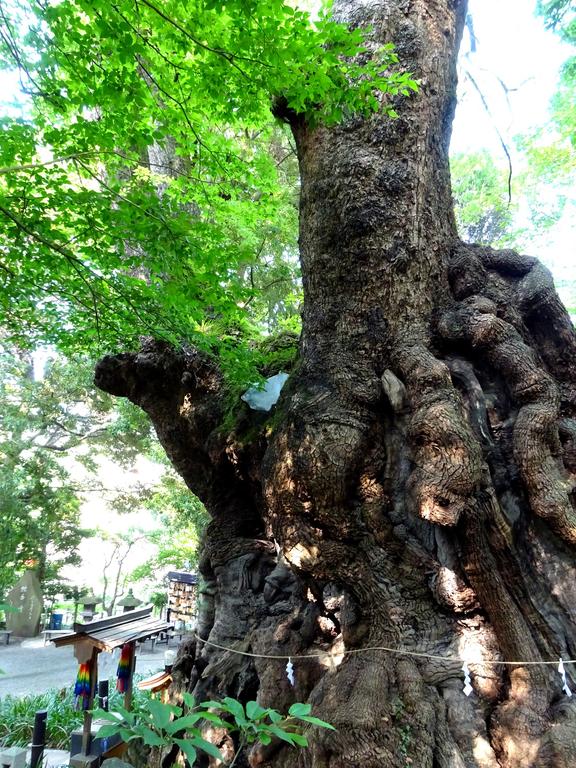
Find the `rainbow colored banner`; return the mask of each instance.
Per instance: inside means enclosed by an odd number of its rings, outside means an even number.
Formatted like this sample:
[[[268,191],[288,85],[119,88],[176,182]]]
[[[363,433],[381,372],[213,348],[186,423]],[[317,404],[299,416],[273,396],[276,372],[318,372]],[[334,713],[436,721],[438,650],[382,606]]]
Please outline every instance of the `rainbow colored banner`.
[[[132,656],[134,649],[133,643],[127,643],[123,645],[117,670],[117,679],[116,688],[120,693],[124,693],[128,690],[132,666]]]
[[[76,708],[86,710],[89,708],[92,689],[91,682],[91,662],[88,662],[80,664],[74,690],[74,694],[76,698]]]

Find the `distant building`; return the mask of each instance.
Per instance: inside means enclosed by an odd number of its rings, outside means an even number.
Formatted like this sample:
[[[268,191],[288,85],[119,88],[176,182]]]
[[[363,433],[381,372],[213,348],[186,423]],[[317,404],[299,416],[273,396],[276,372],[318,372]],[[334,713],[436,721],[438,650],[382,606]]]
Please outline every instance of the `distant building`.
[[[173,571],[167,574],[167,578],[169,583],[168,596],[168,603],[166,621],[177,622],[186,625],[190,625],[197,615],[198,581],[198,575],[193,573]]]

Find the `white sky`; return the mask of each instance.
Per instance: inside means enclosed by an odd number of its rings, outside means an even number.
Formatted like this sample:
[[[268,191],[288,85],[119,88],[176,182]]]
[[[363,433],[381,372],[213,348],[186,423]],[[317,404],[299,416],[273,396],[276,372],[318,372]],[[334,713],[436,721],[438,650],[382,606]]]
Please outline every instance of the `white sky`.
[[[461,53],[461,85],[451,147],[453,152],[473,151],[483,147],[490,150],[496,157],[503,155],[494,124],[510,145],[514,135],[546,122],[549,101],[556,87],[560,66],[573,52],[571,48],[560,41],[557,35],[544,29],[543,19],[533,16],[535,0],[470,0],[469,11],[472,17],[477,44],[476,53],[470,53],[469,30],[465,30]],[[469,83],[465,83],[463,73],[468,68],[484,94],[494,119],[488,116],[477,94]],[[508,89],[518,89],[507,94],[499,81],[503,82]]]
[[[521,161],[515,148],[514,137],[547,123],[549,102],[556,89],[562,64],[575,51],[555,34],[545,29],[542,18],[534,16],[535,0],[469,0],[469,11],[472,16],[477,46],[476,52],[470,52],[470,36],[466,28],[461,51],[459,101],[453,128],[451,152],[472,152],[482,149],[488,150],[499,165],[507,168],[507,160],[497,133],[502,136],[512,157],[513,170],[521,170]],[[531,231],[529,250],[552,270],[557,282],[574,278],[574,243],[576,239],[576,206],[573,199],[565,208],[562,218],[548,230],[538,233]],[[489,108],[489,115],[476,90],[466,77],[466,70],[470,73],[482,92]],[[559,288],[562,299],[569,300],[564,288]],[[543,194],[552,198],[553,191],[543,189]],[[527,220],[519,224],[530,225]]]
[[[129,531],[134,531],[136,535],[153,530],[155,526],[154,520],[150,512],[145,509],[120,515],[108,503],[116,493],[137,493],[142,484],[148,488],[159,481],[166,468],[142,457],[138,459],[133,469],[128,471],[103,457],[97,457],[98,475],[107,492],[102,495],[96,492],[88,492],[82,495],[84,499],[81,509],[81,525],[89,529],[99,529],[111,534],[124,534]],[[78,550],[82,561],[82,566],[68,566],[62,570],[63,577],[69,579],[71,583],[90,586],[96,595],[102,594],[103,563],[113,550],[113,543],[97,537],[82,540]],[[124,571],[125,575],[154,555],[155,547],[144,539],[141,539],[126,558]],[[86,486],[90,484],[91,475],[71,456],[65,464],[76,482]],[[140,594],[137,588],[136,597],[147,598],[146,594]]]

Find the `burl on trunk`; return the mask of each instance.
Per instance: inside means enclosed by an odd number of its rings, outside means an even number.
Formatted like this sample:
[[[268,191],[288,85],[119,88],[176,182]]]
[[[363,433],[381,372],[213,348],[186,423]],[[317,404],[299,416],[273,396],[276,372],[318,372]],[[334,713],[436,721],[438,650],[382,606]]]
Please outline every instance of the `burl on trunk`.
[[[294,700],[312,702],[315,714],[336,726],[336,733],[312,732],[310,748],[299,753],[284,745],[256,748],[240,759],[251,765],[351,768],[565,767],[576,765],[576,708],[564,694],[556,668],[539,662],[576,656],[575,608],[576,336],[547,271],[532,257],[465,244],[458,240],[452,209],[447,151],[455,101],[456,57],[466,9],[463,0],[357,0],[336,3],[335,14],[354,25],[372,25],[372,44],[394,41],[402,64],[420,80],[419,94],[398,103],[399,118],[348,119],[336,128],[311,127],[300,116],[287,114],[297,143],[301,172],[300,245],[305,300],[299,358],[271,419],[243,410],[233,431],[222,431],[225,388],[216,363],[190,349],[177,351],[150,340],[138,354],[104,358],[95,378],[102,389],[131,399],[148,413],[172,462],[212,515],[202,554],[203,601],[198,633],[212,643],[260,655],[303,655],[327,650],[326,658],[296,659],[294,688],[285,675],[285,661],[239,655],[193,641],[181,649],[177,681],[202,696],[228,694],[284,709]],[[469,662],[475,694],[465,698],[459,659]],[[413,655],[366,649],[376,646],[411,651]]]

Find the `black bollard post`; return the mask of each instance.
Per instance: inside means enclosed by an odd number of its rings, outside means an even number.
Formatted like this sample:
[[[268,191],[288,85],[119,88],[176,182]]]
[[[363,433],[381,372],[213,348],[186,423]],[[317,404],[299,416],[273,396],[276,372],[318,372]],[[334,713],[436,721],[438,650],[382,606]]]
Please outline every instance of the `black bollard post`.
[[[45,738],[47,715],[47,710],[38,710],[35,715],[31,749],[31,755],[30,768],[40,768],[42,763],[45,744]]]
[[[98,690],[99,706],[103,711],[108,711],[109,687],[109,679],[105,679],[98,682]]]

